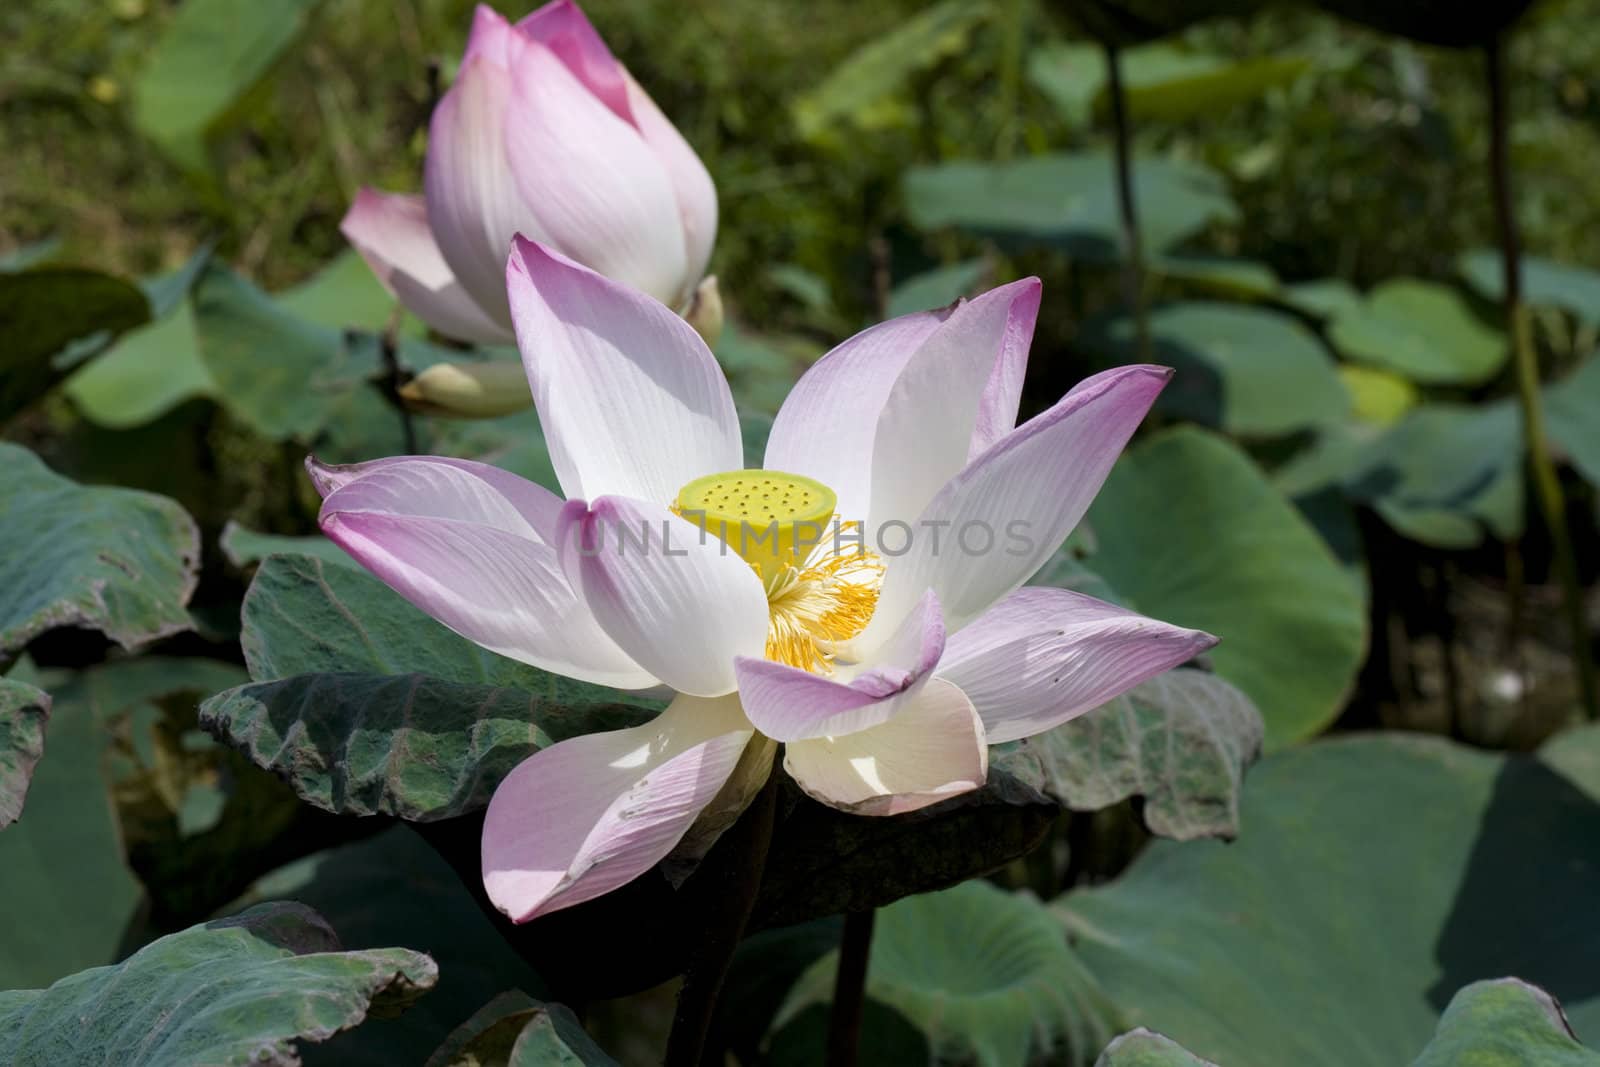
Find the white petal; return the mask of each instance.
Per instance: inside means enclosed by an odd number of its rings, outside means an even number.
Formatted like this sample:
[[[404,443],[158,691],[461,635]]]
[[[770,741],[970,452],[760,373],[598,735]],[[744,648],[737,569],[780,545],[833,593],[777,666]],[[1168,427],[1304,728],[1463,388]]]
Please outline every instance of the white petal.
[[[949,639],[937,675],[955,683],[966,693],[982,718],[991,744],[1014,740],[1045,731],[1106,703],[1153,676],[1189,660],[1217,642],[1213,635],[1164,623],[1071,591],[1057,588],[1025,587],[1010,595]]]
[[[667,855],[728,780],[753,732],[732,697],[716,700],[679,696],[656,720],[638,727],[568,739],[534,754],[510,773],[494,794],[485,819],[482,843],[482,878],[491,901],[515,921],[521,922],[592,899],[634,879]]]
[[[631,657],[677,691],[705,696],[720,696],[736,689],[734,658],[760,655],[765,645],[769,611],[763,585],[753,568],[719,541],[660,505],[604,496],[589,504],[570,500],[562,513],[558,541],[563,567],[603,629]]]
[[[519,239],[506,270],[518,340],[555,470],[568,499],[614,494],[668,505],[686,483],[702,475],[743,468],[740,428],[731,393],[716,361],[693,328],[660,303],[627,286],[605,278],[536,243]]]
[[[865,815],[893,815],[917,809],[983,786],[987,772],[987,744],[982,723],[969,700],[956,685],[936,677],[893,720],[847,736],[792,742],[786,745],[785,768],[806,793],[820,802],[845,811]]]

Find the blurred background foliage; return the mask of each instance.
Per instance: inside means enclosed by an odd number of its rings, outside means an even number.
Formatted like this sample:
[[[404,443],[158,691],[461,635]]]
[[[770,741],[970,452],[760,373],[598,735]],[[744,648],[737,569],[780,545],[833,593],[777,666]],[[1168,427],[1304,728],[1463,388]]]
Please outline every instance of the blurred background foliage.
[[[1496,248],[1483,54],[1408,41],[1301,6],[1212,3],[1179,10],[1257,8],[1151,36],[1162,2],[594,0],[584,6],[613,49],[694,145],[716,180],[723,214],[713,261],[732,318],[716,352],[732,380],[753,454],[785,391],[808,362],[861,326],[1035,272],[1046,282],[1023,414],[1103,365],[1151,358],[1181,371],[1078,533],[1039,577],[1225,636],[1214,654],[1030,746],[995,748],[993,788],[874,865],[866,823],[806,815],[779,832],[795,843],[740,963],[765,979],[734,984],[721,1024],[746,1063],[760,1060],[770,1021],[803,1060],[819,1046],[837,923],[780,926],[929,888],[924,852],[970,852],[973,873],[1047,842],[994,877],[1051,905],[975,884],[885,911],[888,960],[872,977],[873,1003],[899,1012],[867,1039],[993,1043],[1003,1063],[1028,1022],[1084,1062],[1121,1027],[1158,1016],[1213,1048],[1298,1049],[1304,1062],[1350,1063],[1340,1040],[1397,1003],[1372,1062],[1403,1062],[1439,1021],[1480,1028],[1502,993],[1547,1024],[1539,992],[1461,985],[1512,971],[1563,997],[1585,1035],[1600,1034],[1600,997],[1573,962],[1592,948],[1593,867],[1566,862],[1595,829],[1595,727],[1580,728],[1574,658],[1593,657],[1600,535],[1600,45],[1594,0],[1546,0],[1507,36],[1510,158],[1551,443],[1560,462],[1591,636],[1578,648],[1562,622],[1549,539],[1531,498]],[[511,357],[449,348],[396,309],[337,231],[358,186],[417,190],[431,105],[453,76],[472,10],[465,0],[13,0],[0,9],[0,325],[28,343],[0,352],[3,432],[81,488],[1,443],[0,483],[60,559],[15,551],[0,559],[0,589],[44,588],[65,598],[116,575],[91,538],[149,530],[139,566],[167,574],[160,598],[70,605],[82,630],[56,630],[45,612],[0,613],[0,713],[38,728],[43,688],[57,704],[25,819],[6,831],[15,893],[52,901],[60,868],[79,863],[99,901],[61,900],[65,947],[16,918],[0,927],[2,986],[46,983],[216,912],[295,892],[359,942],[403,943],[444,914],[459,943],[433,946],[447,985],[401,1021],[363,1028],[374,1063],[439,1036],[504,987],[637,990],[673,972],[673,950],[626,968],[582,937],[628,940],[649,888],[551,939],[584,947],[580,966],[533,975],[528,944],[490,926],[433,849],[474,870],[476,839],[454,857],[438,836],[341,816],[441,814],[444,802],[380,777],[374,807],[327,799],[272,759],[317,761],[314,741],[268,745],[290,711],[361,723],[365,708],[296,702],[330,673],[358,671],[375,707],[412,667],[435,676],[432,730],[460,741],[464,687],[492,681],[481,661],[314,538],[316,502],[299,466],[308,448],[335,462],[426,450],[488,460],[549,483],[550,464],[531,414],[473,423],[397,415],[379,335],[392,334],[400,377],[442,360]],[[1132,35],[1120,52],[1141,226],[1148,341],[1129,310],[1105,52],[1088,32]],[[966,943],[919,937],[1010,908],[1019,914],[968,993],[1011,992],[957,1029],[922,998],[924,972],[967,982]],[[1195,946],[1125,948],[1160,915],[1202,927],[1255,893],[1257,927],[1225,929],[1216,971],[1249,970],[1236,986],[1178,981]],[[660,997],[589,1016],[609,1041],[665,1025]],[[1409,908],[1425,887],[1426,913],[1357,953],[1345,928]],[[1321,960],[1350,957],[1337,1016],[1288,943]],[[1333,898],[1314,921],[1279,889],[1299,872]],[[1525,757],[1393,734],[1293,743],[1373,726],[1419,730]],[[378,656],[351,619],[392,619],[397,647]],[[1383,872],[1353,897],[1339,888],[1354,869]],[[1550,920],[1527,938],[1518,918],[1532,907]],[[1529,905],[1530,879],[1567,905]],[[1263,745],[1270,756],[1243,791],[1240,777]],[[321,645],[285,621],[316,617]],[[1073,951],[1037,932],[1066,927]]]

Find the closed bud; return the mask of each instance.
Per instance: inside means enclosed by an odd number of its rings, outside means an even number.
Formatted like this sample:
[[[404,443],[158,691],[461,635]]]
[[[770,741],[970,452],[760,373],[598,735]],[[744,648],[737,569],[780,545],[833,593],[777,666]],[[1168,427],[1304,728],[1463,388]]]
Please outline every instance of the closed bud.
[[[724,323],[724,311],[716,276],[708,275],[698,286],[684,317],[702,338],[708,347],[714,350],[720,338]]]
[[[440,363],[426,369],[398,389],[400,398],[410,410],[423,414],[465,418],[494,418],[523,411],[532,405],[532,396],[521,362],[496,361],[490,362],[454,364]]]

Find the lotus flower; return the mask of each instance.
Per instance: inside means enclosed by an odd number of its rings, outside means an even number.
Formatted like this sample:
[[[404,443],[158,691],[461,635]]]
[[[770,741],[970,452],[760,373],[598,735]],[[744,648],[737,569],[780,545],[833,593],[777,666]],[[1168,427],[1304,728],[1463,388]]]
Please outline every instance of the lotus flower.
[[[556,0],[513,25],[486,6],[478,6],[459,75],[432,116],[422,197],[361,190],[340,228],[385,285],[411,311],[441,334],[469,342],[504,343],[513,338],[504,280],[512,236],[524,233],[609,277],[637,288],[676,309],[686,306],[705,270],[716,233],[717,201],[711,178],[692,149],[608,48],[572,0]]]
[[[511,772],[492,798],[482,836],[483,874],[490,898],[517,922],[579,903],[626,883],[666,857],[695,825],[726,825],[767,776],[776,740],[789,776],[819,802],[862,815],[896,815],[980,787],[987,773],[987,745],[1043,732],[1190,658],[1215,640],[1064,589],[1021,587],[1075,526],[1171,371],[1130,365],[1091,377],[1020,428],[1014,424],[1041,287],[1035,278],[1003,286],[953,308],[896,318],[848,339],[814,365],[784,402],[765,449],[765,470],[744,470],[741,431],[728,385],[703,340],[667,307],[544,246],[518,238],[508,268],[509,305],[551,459],[566,499],[489,465],[432,456],[310,469],[325,498],[319,523],[336,543],[425,612],[487,649],[569,677],[620,688],[670,687],[676,698],[649,724],[565,740],[535,753]],[[830,515],[850,520],[839,542],[800,537],[802,524],[827,525]],[[771,520],[780,534],[748,544],[747,529]]]

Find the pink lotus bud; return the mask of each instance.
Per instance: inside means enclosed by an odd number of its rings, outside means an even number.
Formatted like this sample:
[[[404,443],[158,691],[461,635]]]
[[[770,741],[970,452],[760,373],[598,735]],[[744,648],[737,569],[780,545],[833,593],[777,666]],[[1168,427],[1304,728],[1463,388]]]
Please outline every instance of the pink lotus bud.
[[[679,310],[687,307],[705,270],[716,233],[717,204],[713,181],[692,149],[620,63],[572,0],[554,0],[514,25],[486,6],[479,5],[458,77],[432,115],[422,197],[361,191],[341,227],[377,274],[407,307],[439,332],[466,341],[509,342],[513,337],[504,275],[513,237],[519,233]]]

